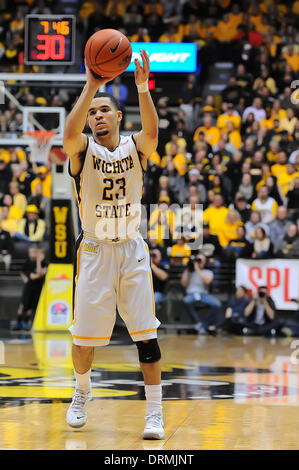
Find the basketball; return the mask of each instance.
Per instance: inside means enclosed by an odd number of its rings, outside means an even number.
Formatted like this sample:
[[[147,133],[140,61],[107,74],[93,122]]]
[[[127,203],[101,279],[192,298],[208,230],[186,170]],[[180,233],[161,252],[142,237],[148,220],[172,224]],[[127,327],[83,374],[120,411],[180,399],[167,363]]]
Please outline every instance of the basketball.
[[[105,29],[96,32],[87,41],[85,48],[85,55],[86,63],[95,76],[106,77],[113,77],[122,73],[127,68],[130,63],[132,55],[132,50],[131,45],[127,37],[119,31],[112,29]]]

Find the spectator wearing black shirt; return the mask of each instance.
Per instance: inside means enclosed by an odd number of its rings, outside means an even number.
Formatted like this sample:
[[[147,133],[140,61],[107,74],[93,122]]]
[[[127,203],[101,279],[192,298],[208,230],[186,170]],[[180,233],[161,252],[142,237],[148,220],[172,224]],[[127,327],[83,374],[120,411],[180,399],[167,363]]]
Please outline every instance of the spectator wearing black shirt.
[[[226,256],[230,259],[234,260],[238,258],[250,258],[252,253],[252,245],[246,238],[246,231],[243,225],[242,226],[237,227],[237,238],[230,240],[225,250]]]
[[[153,280],[153,285],[155,305],[157,306],[164,301],[164,291],[168,278],[168,274],[162,264],[162,256],[160,250],[156,249],[151,250],[151,264]]]
[[[289,182],[289,190],[286,195],[287,201],[287,207],[289,212],[294,216],[294,221],[299,215],[299,177],[298,177]]]
[[[47,270],[47,263],[45,259],[45,251],[41,248],[33,245],[29,247],[28,253],[28,257],[24,264],[21,272],[21,276],[24,283],[21,301],[17,314],[17,322],[13,330],[30,329],[32,317],[35,313]]]
[[[232,103],[236,105],[238,104],[240,99],[242,95],[242,88],[237,82],[236,77],[233,76],[229,78],[228,86],[221,92],[223,102]]]
[[[276,309],[275,303],[271,297],[267,295],[267,286],[260,286],[246,307],[244,313],[247,321],[242,332],[245,334],[262,335],[268,335],[275,336],[285,324],[280,320],[275,319]]]
[[[226,175],[229,177],[232,183],[232,192],[233,192],[237,191],[242,175],[242,167],[243,161],[242,156],[240,152],[236,152],[234,155],[232,160],[228,163]]]
[[[163,154],[165,147],[166,143],[170,140],[171,133],[175,126],[175,122],[172,113],[168,110],[167,103],[167,98],[160,98],[158,102],[157,109],[158,116],[159,120],[158,129],[159,127],[159,142],[157,150],[160,155]]]
[[[246,322],[245,313],[245,309],[249,302],[249,300],[246,287],[242,286],[238,286],[236,289],[235,294],[229,301],[226,308],[225,313],[225,318],[223,322],[215,326],[218,331],[219,329],[224,330],[230,333],[239,335],[242,334],[243,329]]]
[[[276,200],[277,204],[280,206],[284,205],[283,204],[283,202],[276,185],[277,178],[273,176],[269,176],[266,178],[265,185],[266,187],[267,185],[269,192],[269,197],[271,197]]]
[[[261,227],[257,227],[256,230],[255,235],[256,237],[253,244],[253,249],[252,258],[259,259],[264,259],[271,258],[273,254],[273,246],[270,239],[267,235],[265,229]]]
[[[3,262],[5,266],[5,270],[8,271],[10,267],[12,254],[13,252],[13,242],[9,232],[3,230],[1,224],[1,220],[0,222],[0,262]]]
[[[245,198],[245,197],[238,195],[238,197],[236,197],[235,202],[233,208],[238,211],[244,224],[250,219],[251,211],[252,213],[251,208],[246,199]]]
[[[224,255],[223,249],[220,243],[217,235],[210,234],[209,223],[203,223],[203,227],[202,246],[200,252],[205,255],[207,263],[207,267],[213,270],[214,276],[213,288],[217,288],[219,283],[219,276],[221,268],[221,260],[223,259]]]
[[[0,197],[1,197],[5,194],[9,194],[9,182],[11,181],[12,177],[12,172],[10,167],[3,158],[0,158]]]
[[[276,243],[275,248],[275,256],[282,258],[299,258],[299,238],[298,229],[295,224],[290,224],[287,229],[287,232],[283,238]]]

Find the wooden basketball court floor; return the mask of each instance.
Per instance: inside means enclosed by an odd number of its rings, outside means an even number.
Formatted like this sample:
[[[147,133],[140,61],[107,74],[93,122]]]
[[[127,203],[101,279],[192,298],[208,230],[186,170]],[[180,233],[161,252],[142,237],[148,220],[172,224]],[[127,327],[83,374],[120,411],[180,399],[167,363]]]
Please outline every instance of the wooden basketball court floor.
[[[299,341],[287,338],[270,339],[251,337],[223,337],[159,334],[161,350],[163,355],[162,368],[164,413],[166,437],[164,441],[145,441],[141,439],[144,423],[145,405],[142,382],[135,347],[127,337],[117,336],[109,347],[97,348],[92,371],[93,399],[88,406],[88,421],[85,427],[75,431],[67,426],[65,417],[74,385],[71,357],[71,338],[68,333],[0,334],[0,449],[49,450],[79,449],[94,450],[98,449],[127,450],[258,450],[299,449],[299,437]]]

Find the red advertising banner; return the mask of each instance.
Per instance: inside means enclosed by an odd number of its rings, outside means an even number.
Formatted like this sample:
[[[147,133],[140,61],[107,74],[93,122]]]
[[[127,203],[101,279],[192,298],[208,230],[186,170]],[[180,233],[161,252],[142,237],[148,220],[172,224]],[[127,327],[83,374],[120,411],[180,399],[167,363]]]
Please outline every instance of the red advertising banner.
[[[259,286],[267,286],[268,290],[268,294],[274,301],[277,309],[282,310],[297,310],[299,305],[290,299],[299,299],[299,259],[282,259],[260,260],[256,260],[238,259],[236,263],[236,286],[244,285],[248,289],[250,294],[256,291]]]

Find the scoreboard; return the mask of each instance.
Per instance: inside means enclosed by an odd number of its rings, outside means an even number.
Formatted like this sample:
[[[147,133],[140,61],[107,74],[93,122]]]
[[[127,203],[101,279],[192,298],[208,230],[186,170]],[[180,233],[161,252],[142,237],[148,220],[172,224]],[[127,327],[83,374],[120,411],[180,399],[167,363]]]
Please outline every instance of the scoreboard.
[[[75,15],[27,15],[25,18],[25,34],[24,57],[24,61],[26,65],[70,65],[75,63]]]

